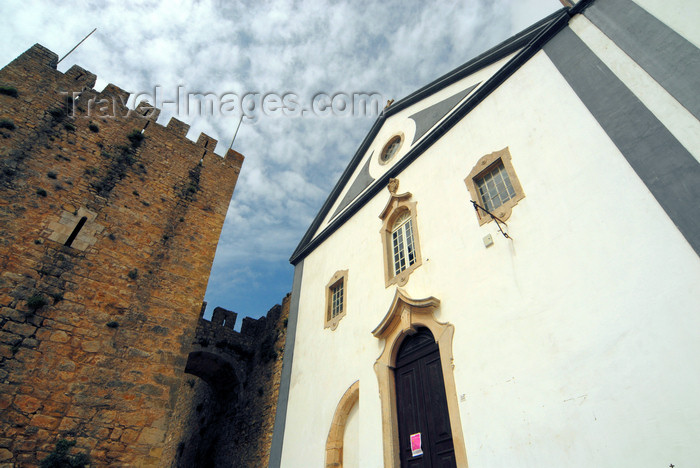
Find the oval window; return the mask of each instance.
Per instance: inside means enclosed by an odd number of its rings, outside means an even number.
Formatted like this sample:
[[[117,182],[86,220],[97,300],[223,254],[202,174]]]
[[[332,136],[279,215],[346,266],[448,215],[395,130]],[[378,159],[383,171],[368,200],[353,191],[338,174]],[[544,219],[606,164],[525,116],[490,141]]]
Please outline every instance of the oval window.
[[[401,145],[402,141],[402,136],[398,135],[392,138],[385,146],[380,155],[380,163],[384,164],[391,160],[398,151]]]

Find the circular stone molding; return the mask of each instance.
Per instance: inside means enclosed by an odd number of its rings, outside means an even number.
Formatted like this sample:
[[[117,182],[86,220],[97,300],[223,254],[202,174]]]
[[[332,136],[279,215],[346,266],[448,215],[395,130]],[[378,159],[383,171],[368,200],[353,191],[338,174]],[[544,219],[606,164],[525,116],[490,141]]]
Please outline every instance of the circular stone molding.
[[[383,148],[379,156],[378,160],[379,164],[384,165],[391,161],[400,149],[403,143],[404,138],[402,133],[392,136]]]

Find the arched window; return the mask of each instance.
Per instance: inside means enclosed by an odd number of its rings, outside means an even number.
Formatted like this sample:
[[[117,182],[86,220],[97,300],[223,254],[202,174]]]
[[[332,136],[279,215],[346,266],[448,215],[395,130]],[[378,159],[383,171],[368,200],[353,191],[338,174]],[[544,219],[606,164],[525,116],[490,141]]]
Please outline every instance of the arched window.
[[[384,222],[380,232],[384,251],[385,287],[395,284],[402,286],[406,284],[410,274],[422,264],[417,224],[416,202],[410,201],[412,193],[397,194],[398,184],[398,179],[391,179],[388,187],[391,194],[390,199],[379,217]]]
[[[392,243],[393,261],[394,275],[397,275],[415,263],[416,259],[411,215],[410,211],[406,210],[395,220],[392,229]]]

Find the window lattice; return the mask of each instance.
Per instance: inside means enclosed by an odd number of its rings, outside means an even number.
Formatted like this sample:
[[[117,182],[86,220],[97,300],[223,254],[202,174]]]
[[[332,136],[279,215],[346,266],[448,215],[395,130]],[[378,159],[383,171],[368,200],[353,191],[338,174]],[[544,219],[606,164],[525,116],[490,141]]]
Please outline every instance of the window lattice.
[[[343,289],[343,281],[340,281],[335,285],[331,287],[331,304],[330,319],[332,319],[339,315],[343,310],[343,302],[344,298]]]
[[[392,232],[392,246],[394,266],[394,274],[397,275],[416,262],[411,216],[409,212],[406,212],[398,218],[394,224]]]
[[[514,190],[507,172],[502,162],[499,160],[491,169],[480,177],[476,178],[475,182],[485,208],[490,211],[497,208],[515,196],[515,190]]]

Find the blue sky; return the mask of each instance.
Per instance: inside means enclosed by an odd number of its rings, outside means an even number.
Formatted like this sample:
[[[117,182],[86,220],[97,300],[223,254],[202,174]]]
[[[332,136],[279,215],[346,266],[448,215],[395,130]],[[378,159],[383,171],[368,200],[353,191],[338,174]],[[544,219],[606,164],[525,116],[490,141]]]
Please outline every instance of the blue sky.
[[[130,92],[154,95],[156,85],[162,101],[175,101],[179,92],[210,94],[220,99],[252,95],[241,103],[249,106],[233,148],[247,156],[224,225],[206,295],[210,310],[218,305],[248,316],[259,317],[290,292],[293,269],[287,260],[377,116],[342,111],[344,96],[371,92],[385,100],[403,97],[561,7],[559,0],[467,0],[459,2],[380,1],[184,1],[25,1],[4,0],[0,29],[3,41],[0,62],[3,66],[37,41],[62,56],[95,27],[99,30],[58,66],[62,72],[76,63],[98,75],[97,89],[111,82]],[[239,119],[240,101],[232,112],[186,112],[172,104],[164,104],[159,122],[165,124],[171,115],[191,124],[190,139],[204,132],[220,141],[216,151],[223,155],[230,142]],[[320,93],[329,97],[339,95],[331,112],[288,115],[272,106],[264,113],[261,100],[264,95],[294,96],[300,107],[311,108]]]

